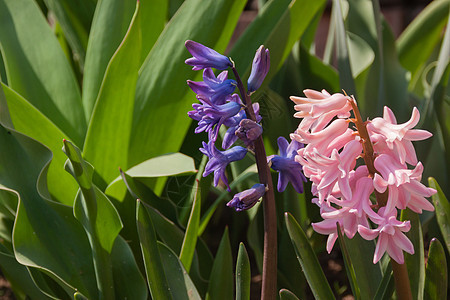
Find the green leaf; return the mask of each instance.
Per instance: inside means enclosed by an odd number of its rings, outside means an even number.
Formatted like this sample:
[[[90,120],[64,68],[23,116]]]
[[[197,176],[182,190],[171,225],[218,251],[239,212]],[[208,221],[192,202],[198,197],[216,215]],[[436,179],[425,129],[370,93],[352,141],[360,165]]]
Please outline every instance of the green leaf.
[[[246,300],[250,299],[250,294],[251,274],[250,263],[248,255],[244,244],[241,242],[239,246],[239,250],[236,263],[236,300]]]
[[[113,274],[115,285],[115,292],[116,299],[147,299],[148,295],[147,285],[145,280],[139,270],[132,252],[127,242],[120,236],[115,241],[111,254],[111,258],[113,269]]]
[[[139,200],[137,206],[136,219],[137,217],[137,228],[139,235],[146,273],[148,286],[153,299],[171,299],[171,293],[169,289],[168,281],[166,279],[165,270],[164,272],[163,264],[157,244],[156,236],[151,217],[150,217],[146,208]]]
[[[299,300],[299,299],[295,294],[290,291],[286,289],[282,289],[279,291],[280,299],[283,300]]]
[[[450,204],[438,183],[434,178],[430,177],[428,180],[429,186],[437,190],[437,193],[432,196],[432,200],[436,211],[436,218],[447,248],[447,251],[450,252]]]
[[[342,15],[341,0],[333,0],[333,7],[332,12],[336,30],[335,34],[336,42],[336,52],[340,83],[340,87],[347,92],[347,94],[357,97],[356,93],[355,84],[353,79],[349,53],[348,40],[347,35],[345,29],[344,20]]]
[[[357,281],[356,278],[355,270],[350,256],[345,243],[343,234],[342,233],[339,223],[336,223],[337,227],[338,238],[340,247],[343,255],[345,267],[348,279],[350,283],[355,299],[361,299],[361,294],[359,286]]]
[[[407,266],[408,273],[410,281],[412,295],[414,299],[423,299],[424,291],[425,272],[424,251],[423,235],[419,215],[415,213],[409,209],[404,209],[406,210],[402,210],[401,217],[401,221],[409,220],[411,225],[411,229],[406,234],[406,235],[414,245],[414,255],[411,255],[405,252],[405,262]]]
[[[195,164],[192,158],[183,154],[179,153],[173,153],[155,157],[147,160],[127,170],[126,172],[129,176],[142,178],[146,178],[168,176],[191,174],[196,172]]]
[[[62,130],[68,134],[77,144],[81,144],[86,128],[86,121],[83,114],[80,92],[76,79],[66,58],[57,40],[37,5],[32,0],[2,1],[0,3],[0,43],[7,72],[9,86],[24,97]]]
[[[92,183],[93,167],[88,162],[84,160],[79,149],[68,141],[64,140],[64,145],[63,149],[69,159],[66,164],[66,169],[76,180],[80,187],[79,191],[74,203],[73,212],[75,216],[83,226],[88,236],[90,244],[92,249],[95,272],[98,279],[98,287],[101,297],[109,298],[114,297],[114,286],[112,274],[111,253],[114,242],[123,226],[117,211],[113,205],[103,192]]]
[[[192,205],[191,213],[188,221],[186,230],[179,258],[187,272],[189,272],[191,267],[192,262],[194,255],[198,237],[198,233],[201,209],[201,195],[199,187],[199,181],[197,180],[194,185],[192,189],[192,194],[194,198]]]
[[[372,299],[376,293],[377,288],[382,279],[382,274],[380,264],[373,264],[373,256],[375,249],[375,242],[365,240],[357,233],[352,239],[344,238],[347,250],[351,259],[353,267],[355,271],[356,281],[358,284],[361,295],[361,299]]]
[[[233,280],[232,259],[231,248],[229,240],[228,232],[228,228],[226,228],[221,240],[213,265],[211,273],[209,282],[208,291],[206,295],[206,300],[211,299],[224,299],[224,300],[233,298]]]
[[[268,83],[274,76],[280,68],[288,56],[295,43],[302,35],[314,19],[315,15],[325,4],[324,0],[311,1],[303,0],[295,0],[291,1],[271,1],[241,36],[235,44],[230,54],[236,64],[238,70],[242,70],[240,73],[244,80],[244,74],[249,74],[254,53],[251,49],[256,50],[263,43],[270,51],[271,67],[263,85]]]
[[[113,55],[116,51],[127,32],[136,7],[135,1],[109,0],[100,0],[97,5],[92,23],[86,54],[86,60],[84,70],[83,82],[82,99],[85,117],[89,121],[104,78],[107,67]],[[129,57],[133,62],[136,57]]]
[[[96,166],[96,171],[100,176],[104,182],[108,183],[117,176],[118,167],[127,168],[128,146],[131,133],[132,116],[133,112],[136,81],[138,77],[138,72],[140,65],[140,56],[136,52],[140,53],[141,45],[140,11],[139,2],[137,2],[136,11],[131,21],[130,26],[121,44],[109,62],[90,121],[83,151],[85,158]]]
[[[134,113],[133,132],[140,132],[132,137],[129,156],[129,164],[134,165],[148,158],[165,153],[178,151],[183,141],[184,136],[189,127],[191,121],[186,114],[191,108],[191,103],[195,101],[194,93],[188,92],[186,79],[193,78],[193,71],[183,62],[190,55],[183,45],[188,38],[200,42],[221,52],[225,49],[244,6],[246,2],[233,0],[221,0],[210,2],[199,0],[186,0],[168,24],[147,58],[142,67],[136,90],[136,103]]]
[[[8,108],[11,113],[12,122],[15,129],[37,140],[47,146],[53,153],[52,163],[49,168],[47,176],[48,189],[54,199],[64,204],[72,206],[77,189],[76,183],[72,180],[71,176],[64,171],[63,167],[67,157],[61,150],[61,141],[65,138],[70,138],[63,132],[50,120],[26,100],[7,86],[2,84],[0,91],[0,108],[2,112],[0,116],[0,122],[9,124],[8,117],[9,119]]]
[[[13,233],[14,253],[17,261],[23,265],[45,270],[57,277],[73,289],[77,289],[90,298],[98,298],[94,269],[92,263],[92,256],[87,238],[81,226],[73,216],[72,208],[50,201],[46,198],[48,194],[45,183],[45,178],[51,155],[49,150],[34,140],[2,125],[0,131],[0,184],[16,191],[19,201]]]
[[[311,247],[305,234],[295,219],[289,213],[285,213],[285,222],[293,245],[299,261],[306,278],[315,298],[318,299],[334,299],[334,296],[325,276],[321,268],[318,260],[312,248]]]
[[[433,238],[430,244],[426,269],[426,274],[424,299],[439,299],[443,300],[447,299],[448,274],[447,263],[444,249],[441,243],[437,239]]]
[[[448,18],[448,16],[450,1],[446,0],[440,1],[432,1],[408,26],[401,34],[397,41],[397,46],[399,58],[402,65],[407,69],[414,74],[425,63],[441,40],[442,32]]]
[[[141,12],[142,16],[141,20],[142,41],[141,58],[141,64],[142,64],[160,35],[164,28],[167,21],[170,0],[160,0],[156,1],[152,0],[140,0],[142,8]]]
[[[387,300],[392,299],[392,295],[394,294],[395,288],[393,273],[391,268],[389,264],[389,267],[385,270],[382,281],[381,281],[376,293],[373,299],[376,300]]]
[[[169,283],[169,289],[173,299],[178,299],[182,300],[186,299],[191,300],[197,299],[200,300],[201,298],[194,284],[180,261],[177,256],[170,248],[163,244],[158,242],[158,247],[164,267],[165,272],[167,277],[170,278]],[[157,298],[160,299],[166,299],[164,298]]]
[[[84,64],[86,50],[91,23],[95,8],[95,2],[88,0],[64,0],[60,1],[52,0],[43,0],[48,8],[53,11],[63,30],[68,42],[80,61],[81,68]]]
[[[0,244],[0,264],[2,272],[8,281],[11,285],[17,297],[17,293],[22,293],[26,295],[33,295],[33,299],[44,300],[51,299],[42,293],[40,289],[36,286],[31,277],[28,271],[27,267],[19,263],[15,258],[13,253],[7,254],[8,250],[4,248],[4,246]]]

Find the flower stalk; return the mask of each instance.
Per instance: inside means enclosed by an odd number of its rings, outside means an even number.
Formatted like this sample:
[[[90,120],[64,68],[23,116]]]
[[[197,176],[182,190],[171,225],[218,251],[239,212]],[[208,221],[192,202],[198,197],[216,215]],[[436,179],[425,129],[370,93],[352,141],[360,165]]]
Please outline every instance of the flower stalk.
[[[266,186],[267,190],[263,197],[264,225],[264,241],[263,264],[262,282],[261,299],[275,299],[277,291],[277,260],[277,221],[275,201],[271,176],[269,167],[267,163],[267,157],[262,137],[260,135],[254,142],[254,149],[259,178],[260,183]],[[254,112],[250,96],[246,93],[241,79],[233,63],[232,70],[235,76],[238,88],[245,106],[245,112],[249,119],[256,121],[255,112]]]

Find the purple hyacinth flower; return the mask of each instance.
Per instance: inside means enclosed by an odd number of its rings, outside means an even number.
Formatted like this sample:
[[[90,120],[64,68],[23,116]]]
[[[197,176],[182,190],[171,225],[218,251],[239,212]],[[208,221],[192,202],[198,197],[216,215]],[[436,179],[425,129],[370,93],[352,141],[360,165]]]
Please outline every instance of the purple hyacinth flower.
[[[214,141],[210,140],[208,143],[202,142],[203,148],[199,148],[201,152],[209,157],[209,160],[205,167],[203,177],[205,177],[214,171],[214,185],[217,186],[220,178],[227,187],[227,191],[231,191],[228,182],[225,172],[227,165],[231,162],[240,160],[244,158],[247,152],[247,149],[239,146],[234,147],[228,150],[223,151],[219,151],[214,145]]]
[[[242,120],[247,118],[245,113],[246,112],[242,110],[235,116],[226,120],[224,123],[225,126],[229,127],[224,136],[222,146],[223,149],[228,149],[239,138],[235,134],[239,127],[239,125]],[[262,118],[259,114],[259,104],[257,103],[253,103],[253,109],[255,113],[257,122],[259,123],[262,119]]]
[[[280,192],[284,191],[289,181],[293,185],[294,189],[299,193],[303,193],[303,183],[301,182],[306,182],[306,179],[302,172],[302,167],[299,163],[295,161],[295,157],[298,149],[303,148],[303,144],[294,140],[292,140],[290,144],[284,137],[279,137],[277,141],[280,153],[280,155],[270,155],[267,159],[271,164],[271,168],[279,173],[278,180],[277,190]]]
[[[235,135],[244,142],[247,146],[251,145],[253,141],[254,141],[261,135],[263,131],[262,126],[255,122],[249,119],[243,119],[239,124],[239,128],[235,131]]]
[[[224,70],[233,65],[229,58],[221,54],[216,51],[201,44],[190,40],[188,40],[184,43],[186,47],[193,57],[186,60],[185,63],[189,65],[193,66],[192,70],[199,70],[210,67],[215,68],[219,70]]]
[[[222,72],[216,77],[213,72],[211,68],[206,68],[203,73],[203,77],[204,81],[198,82],[187,80],[187,83],[194,92],[199,95],[203,95],[209,98],[213,103],[218,104],[224,104],[226,97],[233,93],[236,87],[236,81],[231,79],[227,79],[227,71]]]
[[[196,103],[192,105],[194,110],[188,112],[188,116],[193,119],[198,121],[198,126],[195,130],[195,133],[199,133],[204,131],[208,132],[209,139],[215,141],[217,137],[220,126],[228,119],[238,114],[242,107],[240,103],[236,102],[235,103],[236,97],[230,97],[227,99],[231,100],[226,103],[221,105],[217,105],[211,102],[209,99],[202,95],[198,95],[197,97],[201,102],[203,104]]]
[[[269,70],[270,66],[270,59],[269,50],[262,45],[257,50],[252,64],[252,68],[251,73],[248,80],[248,93],[252,93],[258,89],[261,85]]]
[[[255,205],[258,201],[265,193],[266,189],[264,184],[255,184],[249,189],[239,193],[235,194],[232,200],[227,203],[227,206],[234,208],[237,211],[241,211],[249,209]]]

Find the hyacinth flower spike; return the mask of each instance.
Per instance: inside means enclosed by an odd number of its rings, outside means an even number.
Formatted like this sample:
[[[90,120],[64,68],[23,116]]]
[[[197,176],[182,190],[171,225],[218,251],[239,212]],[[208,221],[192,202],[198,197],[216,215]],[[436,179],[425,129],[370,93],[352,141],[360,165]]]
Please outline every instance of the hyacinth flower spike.
[[[229,58],[221,54],[214,50],[194,41],[189,40],[184,43],[186,47],[193,57],[186,60],[185,63],[189,65],[193,66],[192,70],[199,70],[210,67],[220,70],[224,70],[230,67],[232,67],[232,63]]]
[[[248,83],[248,90],[246,91],[235,65],[231,60],[211,49],[193,41],[187,41],[186,46],[193,57],[186,60],[187,64],[193,66],[193,70],[205,69],[202,82],[187,81],[189,85],[196,94],[202,104],[193,104],[194,110],[188,113],[190,117],[199,122],[195,132],[208,131],[209,143],[203,142],[203,147],[199,150],[209,157],[203,176],[214,172],[214,184],[218,185],[220,178],[230,190],[225,172],[226,167],[230,162],[242,159],[247,154],[247,149],[240,146],[230,147],[239,137],[247,146],[252,148],[255,157],[260,183],[247,190],[236,195],[227,205],[239,211],[249,209],[263,196],[263,203],[264,221],[265,225],[261,299],[275,299],[277,292],[277,275],[272,271],[277,269],[277,248],[272,246],[277,244],[277,226],[275,201],[272,182],[263,140],[261,136],[262,128],[259,123],[261,119],[258,113],[259,108],[258,104],[252,104],[250,96],[254,91],[260,87],[269,69],[270,64],[269,51],[262,46],[258,50],[253,61],[252,70]],[[222,148],[229,150],[219,151],[214,144],[221,124],[229,127],[223,138]],[[224,70],[230,67],[235,77],[235,81],[227,80],[227,73],[222,72],[216,78],[211,68]],[[237,86],[240,96],[230,95]]]
[[[277,141],[280,153],[280,155],[270,155],[267,159],[271,168],[279,173],[278,180],[277,190],[280,192],[284,191],[287,186],[288,182],[291,182],[295,190],[299,193],[303,193],[303,182],[306,182],[306,179],[302,172],[302,168],[300,164],[295,161],[295,157],[299,149],[303,147],[303,144],[293,139],[290,144],[284,137],[279,137]]]

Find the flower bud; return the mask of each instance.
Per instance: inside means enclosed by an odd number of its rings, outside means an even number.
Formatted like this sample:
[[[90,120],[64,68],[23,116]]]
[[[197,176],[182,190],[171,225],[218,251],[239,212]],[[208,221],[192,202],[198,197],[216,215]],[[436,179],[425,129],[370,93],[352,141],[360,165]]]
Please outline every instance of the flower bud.
[[[268,72],[270,67],[270,58],[269,51],[262,44],[257,51],[253,60],[251,73],[248,82],[248,93],[252,93],[260,87]]]
[[[264,184],[255,184],[249,189],[239,193],[235,194],[232,200],[227,203],[227,206],[235,208],[236,211],[241,211],[249,209],[255,205],[258,201],[265,193],[266,189]]]

